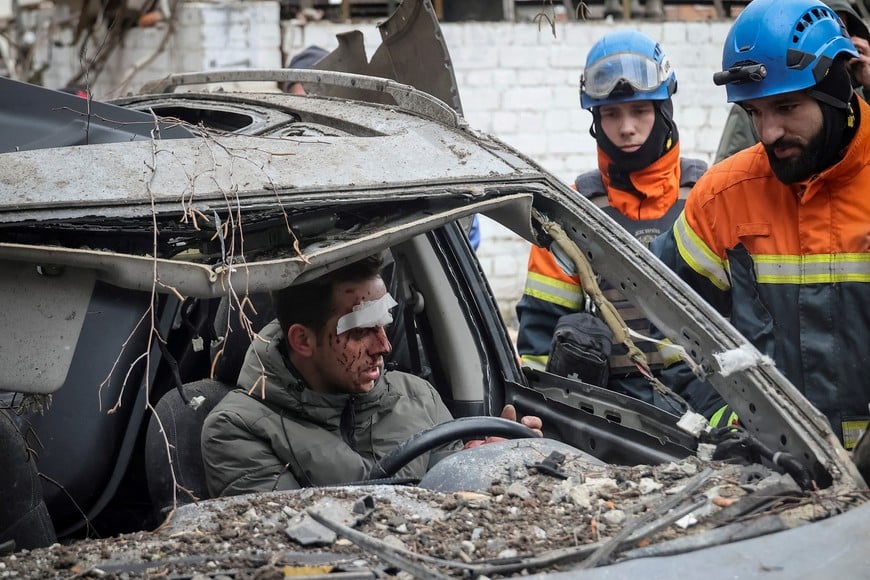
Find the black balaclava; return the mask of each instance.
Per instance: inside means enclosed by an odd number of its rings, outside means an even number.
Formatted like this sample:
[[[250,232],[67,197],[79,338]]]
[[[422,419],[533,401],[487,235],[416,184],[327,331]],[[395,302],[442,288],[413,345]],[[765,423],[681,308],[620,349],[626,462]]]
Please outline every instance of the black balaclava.
[[[850,106],[850,101],[853,93],[851,76],[843,58],[837,58],[832,64],[825,77],[807,92],[818,101],[823,115],[824,146],[818,159],[818,165],[815,169],[814,173],[821,171],[834,164],[841,158],[843,150],[851,140],[857,127],[857,122],[848,123],[849,116],[857,113],[857,107]]]
[[[589,133],[596,139],[598,145],[612,161],[608,170],[608,174],[614,186],[624,191],[634,191],[635,189],[629,178],[629,174],[647,167],[653,163],[677,143],[678,139],[678,131],[673,119],[673,101],[669,99],[652,101],[655,113],[655,120],[650,135],[641,147],[636,151],[627,153],[618,148],[606,135],[601,126],[600,107],[592,107],[593,123]]]
[[[823,127],[824,139],[821,154],[818,159],[818,165],[815,169],[815,174],[833,165],[841,159],[843,151],[854,135],[858,123],[853,123],[852,127],[848,126],[847,119],[849,115],[854,113],[849,109],[843,109],[832,106],[824,102],[818,101],[823,115]]]

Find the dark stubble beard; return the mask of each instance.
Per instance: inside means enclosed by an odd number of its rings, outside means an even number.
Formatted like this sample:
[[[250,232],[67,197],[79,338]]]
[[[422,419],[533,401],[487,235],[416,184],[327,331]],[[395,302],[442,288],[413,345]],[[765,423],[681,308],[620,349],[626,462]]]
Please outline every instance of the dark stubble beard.
[[[821,164],[824,153],[825,141],[824,132],[820,129],[811,139],[807,145],[803,145],[793,139],[781,138],[771,145],[764,145],[773,172],[778,179],[787,185],[803,181],[821,170]],[[801,151],[798,156],[781,159],[775,156],[774,151],[778,147],[797,146]]]

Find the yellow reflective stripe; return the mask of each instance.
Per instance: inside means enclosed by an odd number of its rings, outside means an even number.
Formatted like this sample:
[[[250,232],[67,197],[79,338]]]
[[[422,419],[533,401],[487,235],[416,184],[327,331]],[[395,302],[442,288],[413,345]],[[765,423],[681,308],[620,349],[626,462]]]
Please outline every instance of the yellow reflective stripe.
[[[738,423],[738,418],[735,412],[731,412],[728,417],[727,422],[722,422],[725,411],[729,409],[727,404],[720,408],[713,414],[709,420],[710,427],[715,427],[729,425],[733,425]]]
[[[548,355],[522,355],[521,358],[523,366],[526,366],[536,370],[545,370],[548,360]]]
[[[709,423],[711,427],[717,427],[724,413],[727,408],[727,404],[717,410],[709,419]]]
[[[758,282],[769,284],[801,284],[855,282],[870,282],[870,253],[845,253],[841,254],[821,254],[801,256],[787,255],[753,255]]]
[[[681,212],[674,225],[674,234],[677,247],[681,257],[694,271],[708,279],[719,289],[725,291],[729,290],[730,286],[725,267],[725,262],[718,257],[690,227],[685,217],[685,212]]]
[[[529,272],[527,278],[524,294],[574,310],[579,310],[582,303],[582,294],[578,285],[568,283],[537,273]]]
[[[861,436],[868,426],[868,420],[858,419],[848,419],[841,422],[843,434],[843,445],[846,450],[853,450]]]

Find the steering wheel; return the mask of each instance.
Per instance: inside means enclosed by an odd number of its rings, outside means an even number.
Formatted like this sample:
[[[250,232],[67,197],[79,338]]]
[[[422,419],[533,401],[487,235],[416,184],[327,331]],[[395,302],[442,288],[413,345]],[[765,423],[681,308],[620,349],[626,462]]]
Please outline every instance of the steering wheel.
[[[460,418],[433,426],[417,433],[402,443],[381,459],[367,475],[366,480],[386,478],[394,475],[403,467],[423,454],[451,441],[475,437],[497,436],[509,439],[530,438],[538,437],[536,432],[520,423],[497,417],[482,416]]]

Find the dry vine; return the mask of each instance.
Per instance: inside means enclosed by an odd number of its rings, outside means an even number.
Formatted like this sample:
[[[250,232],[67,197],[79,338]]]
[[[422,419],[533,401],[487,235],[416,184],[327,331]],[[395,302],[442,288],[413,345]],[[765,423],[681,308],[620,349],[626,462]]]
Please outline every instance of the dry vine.
[[[220,242],[221,251],[219,263],[213,269],[219,278],[224,297],[228,301],[226,328],[222,337],[218,338],[221,348],[214,353],[209,371],[213,379],[216,365],[222,356],[232,330],[231,319],[236,316],[239,325],[237,330],[244,332],[250,341],[268,342],[258,333],[251,316],[258,314],[251,300],[246,273],[248,266],[243,257],[245,252],[244,227],[239,185],[235,182],[234,169],[236,163],[250,163],[263,172],[269,183],[264,187],[274,192],[276,204],[280,209],[297,258],[307,263],[308,259],[301,250],[299,241],[291,225],[290,217],[279,196],[279,186],[274,182],[264,166],[254,163],[245,153],[246,149],[236,149],[215,138],[203,127],[187,127],[199,134],[199,150],[207,160],[207,168],[182,167],[188,181],[180,195],[181,213],[180,221],[198,231],[203,227],[214,228],[212,239]],[[178,119],[158,119],[155,114],[151,134],[151,161],[145,164],[145,185],[151,205],[152,251],[152,278],[151,294],[148,306],[123,344],[106,377],[99,387],[100,409],[103,408],[102,393],[115,374],[125,352],[129,348],[134,337],[140,335],[143,324],[149,326],[146,347],[129,365],[125,372],[117,400],[107,413],[115,413],[121,404],[124,392],[136,368],[144,364],[145,368],[141,387],[146,391],[146,412],[154,417],[161,434],[173,484],[173,502],[169,517],[177,509],[179,491],[196,501],[193,491],[181,485],[172,461],[172,445],[167,436],[162,420],[152,404],[152,356],[157,340],[166,344],[167,337],[161,336],[157,319],[158,294],[173,293],[181,304],[186,298],[179,290],[161,281],[158,268],[160,263],[158,247],[159,223],[153,184],[159,170],[159,155],[173,154],[170,149],[160,147],[160,123],[184,124]],[[211,218],[196,207],[196,193],[202,180],[206,180],[223,194],[226,214],[223,221],[217,211]],[[265,367],[260,360],[261,378],[250,390],[265,386]],[[220,169],[225,169],[230,183],[225,186],[216,172]],[[242,291],[233,279],[239,275],[245,275]],[[222,167],[224,156],[229,159],[229,166]]]

